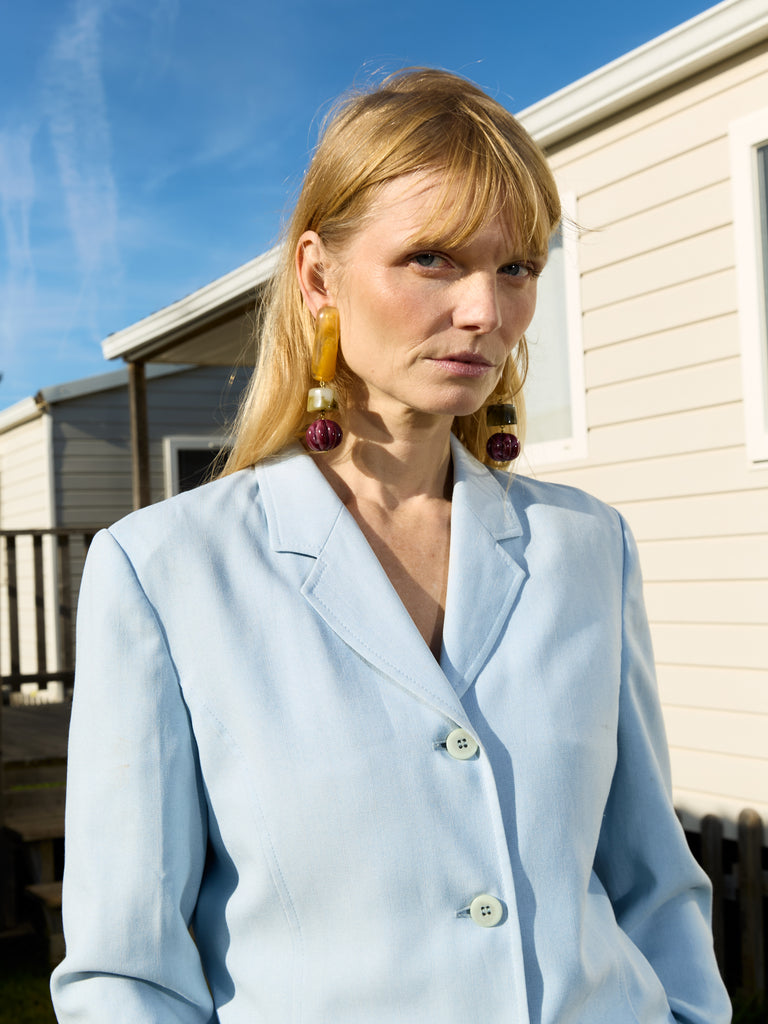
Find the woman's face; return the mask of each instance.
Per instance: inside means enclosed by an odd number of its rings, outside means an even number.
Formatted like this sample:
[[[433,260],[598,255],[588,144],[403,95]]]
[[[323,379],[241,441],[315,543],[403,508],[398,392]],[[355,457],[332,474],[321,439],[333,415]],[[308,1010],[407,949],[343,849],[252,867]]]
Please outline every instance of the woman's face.
[[[530,261],[499,217],[493,220],[459,248],[433,249],[419,234],[438,191],[439,177],[417,174],[400,177],[384,186],[363,225],[346,247],[338,262],[327,264],[329,295],[339,308],[343,359],[359,381],[350,398],[385,418],[402,412],[450,416],[470,414],[480,408],[497,384],[503,366],[531,321],[536,303],[536,280],[547,256]]]

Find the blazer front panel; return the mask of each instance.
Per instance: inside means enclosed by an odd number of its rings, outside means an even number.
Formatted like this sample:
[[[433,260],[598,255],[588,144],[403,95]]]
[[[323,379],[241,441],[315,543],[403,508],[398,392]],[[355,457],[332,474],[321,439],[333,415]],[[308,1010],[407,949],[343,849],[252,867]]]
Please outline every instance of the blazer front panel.
[[[442,663],[435,662],[356,525],[307,456],[298,455],[222,481],[130,517],[95,542],[83,587],[72,742],[65,897],[68,955],[54,982],[61,1020],[100,1018],[73,1015],[108,998],[125,1008],[123,1019],[203,1021],[393,1021],[473,1019],[480,1001],[492,1021],[585,1021],[619,1021],[724,1020],[720,990],[712,978],[706,924],[706,890],[669,807],[667,771],[634,550],[616,514],[578,492],[516,480],[510,490],[456,447],[448,598]],[[474,896],[487,891],[502,900],[505,916],[496,928],[479,928],[465,912]],[[468,762],[452,759],[443,742],[458,725],[477,737],[480,753]],[[681,967],[680,942],[693,952]],[[113,888],[106,907],[101,885]]]

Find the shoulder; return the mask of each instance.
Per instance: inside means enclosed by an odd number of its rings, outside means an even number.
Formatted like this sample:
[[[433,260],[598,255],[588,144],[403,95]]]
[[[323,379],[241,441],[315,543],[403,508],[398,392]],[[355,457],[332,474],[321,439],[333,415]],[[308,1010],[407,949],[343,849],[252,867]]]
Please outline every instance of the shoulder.
[[[164,544],[174,540],[178,542],[189,539],[191,535],[202,539],[208,532],[221,531],[222,517],[231,522],[248,517],[257,499],[258,487],[253,470],[243,470],[131,513],[110,527],[109,532],[122,547],[133,547],[138,544]]]
[[[579,488],[517,476],[509,487],[508,498],[521,525],[525,537],[538,548],[545,547],[562,566],[580,565],[591,572],[603,570],[622,571],[628,545],[634,546],[629,528],[620,513],[611,506]]]
[[[615,524],[619,518],[617,511],[603,501],[578,488],[558,483],[537,480],[516,474],[508,489],[509,498],[517,510],[527,510],[535,508],[549,508],[579,515],[587,515]]]
[[[224,508],[231,510],[237,509],[252,500],[258,488],[253,470],[245,469],[200,486],[130,513],[110,527],[110,532],[117,540],[149,532],[166,532],[181,528],[204,529],[215,524],[217,514]]]

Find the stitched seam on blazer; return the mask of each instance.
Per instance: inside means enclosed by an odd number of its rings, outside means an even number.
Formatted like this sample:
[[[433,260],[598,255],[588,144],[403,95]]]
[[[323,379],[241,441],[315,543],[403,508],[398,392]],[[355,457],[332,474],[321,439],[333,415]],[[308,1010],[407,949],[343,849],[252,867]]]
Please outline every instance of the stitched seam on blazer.
[[[370,663],[375,665],[378,660],[392,670],[392,675],[396,678],[403,678],[407,680],[418,689],[422,689],[431,697],[432,701],[444,710],[451,721],[456,721],[454,711],[445,703],[443,699],[421,683],[413,676],[399,669],[384,657],[377,654],[366,642],[362,637],[347,626],[315,592],[314,598],[318,605],[326,611],[329,619],[333,620],[337,625],[341,626],[344,632],[348,632],[362,648],[369,652],[374,660]],[[318,582],[329,567],[326,562],[318,570],[316,578]],[[440,666],[436,662],[438,669],[442,672]]]

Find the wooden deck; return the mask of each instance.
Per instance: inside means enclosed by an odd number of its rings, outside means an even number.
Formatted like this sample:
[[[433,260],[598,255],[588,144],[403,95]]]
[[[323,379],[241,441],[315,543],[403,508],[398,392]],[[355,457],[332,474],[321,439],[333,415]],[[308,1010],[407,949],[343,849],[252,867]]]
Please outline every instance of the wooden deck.
[[[24,842],[38,842],[63,838],[67,744],[71,703],[2,708],[2,741],[4,826],[16,833]]]
[[[56,885],[61,876],[61,848],[64,832],[67,745],[71,703],[3,708],[0,717],[2,732],[2,817],[0,833],[0,933],[17,928],[26,919],[25,887],[32,885]]]
[[[3,764],[6,771],[11,767],[32,766],[41,762],[66,762],[68,736],[71,702],[34,706],[2,707],[2,738],[0,742]]]

